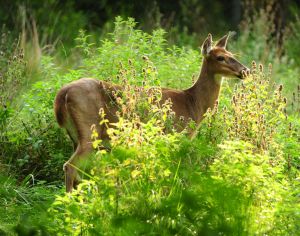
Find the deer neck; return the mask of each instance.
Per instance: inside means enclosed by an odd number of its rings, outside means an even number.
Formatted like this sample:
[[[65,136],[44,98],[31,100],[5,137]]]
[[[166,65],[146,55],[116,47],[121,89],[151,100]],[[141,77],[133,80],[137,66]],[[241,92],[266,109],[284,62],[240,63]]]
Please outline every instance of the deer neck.
[[[193,105],[195,113],[196,121],[198,124],[203,118],[203,116],[207,110],[209,108],[213,109],[219,97],[220,90],[222,81],[222,76],[213,72],[209,69],[207,65],[208,63],[206,58],[204,58],[200,74],[198,79],[192,87],[186,90],[188,94],[192,97]]]

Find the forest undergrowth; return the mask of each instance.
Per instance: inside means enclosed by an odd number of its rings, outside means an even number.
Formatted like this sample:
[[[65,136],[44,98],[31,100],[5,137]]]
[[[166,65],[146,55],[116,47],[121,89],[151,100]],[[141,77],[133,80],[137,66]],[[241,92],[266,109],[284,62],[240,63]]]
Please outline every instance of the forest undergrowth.
[[[300,229],[300,206],[299,202],[300,186],[300,117],[300,90],[297,60],[287,53],[285,57],[276,56],[276,47],[267,39],[260,37],[259,30],[268,25],[258,21],[242,32],[240,37],[232,43],[232,51],[239,52],[241,61],[250,64],[252,74],[242,81],[230,79],[224,79],[218,107],[208,111],[194,139],[188,139],[185,131],[175,132],[171,104],[159,105],[160,87],[173,87],[181,89],[191,86],[201,67],[200,51],[187,47],[170,46],[165,38],[166,32],[162,29],[155,30],[150,34],[136,28],[136,22],[131,18],[124,20],[117,16],[113,31],[98,43],[91,42],[88,33],[80,31],[76,40],[77,64],[67,70],[60,68],[51,54],[43,54],[39,65],[33,75],[39,79],[32,80],[33,71],[28,69],[28,62],[18,40],[11,39],[3,27],[1,36],[0,85],[1,96],[0,105],[0,183],[0,234],[42,235],[183,235],[297,235]],[[81,77],[91,77],[123,85],[125,89],[117,104],[120,106],[119,121],[108,130],[111,152],[101,150],[103,143],[93,131],[95,153],[90,159],[90,168],[83,170],[83,181],[73,193],[64,193],[62,165],[72,153],[72,146],[64,131],[57,126],[53,112],[53,103],[56,93],[63,85]],[[143,97],[127,85],[142,86],[149,97]],[[289,49],[294,42],[295,37],[285,43]],[[260,61],[262,55],[258,53],[267,50],[261,63],[252,60]],[[104,113],[100,113],[103,124],[107,123]],[[191,122],[189,129],[196,129]]]

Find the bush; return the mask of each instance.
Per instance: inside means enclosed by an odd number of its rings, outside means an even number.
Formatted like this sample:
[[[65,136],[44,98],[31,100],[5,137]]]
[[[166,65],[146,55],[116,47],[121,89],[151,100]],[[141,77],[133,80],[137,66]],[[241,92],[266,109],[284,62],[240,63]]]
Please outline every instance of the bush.
[[[57,195],[51,207],[48,208],[48,221],[44,223],[43,233],[64,235],[99,234],[121,235],[128,234],[197,235],[236,235],[269,234],[273,235],[296,234],[299,230],[299,205],[297,201],[300,192],[299,183],[299,117],[287,109],[288,100],[284,96],[285,86],[273,84],[271,69],[264,73],[263,66],[254,63],[252,69],[253,73],[245,81],[236,84],[234,90],[225,80],[218,107],[209,111],[200,126],[198,134],[191,141],[182,133],[178,133],[173,130],[173,116],[170,103],[159,105],[161,87],[175,81],[178,88],[187,87],[192,81],[193,73],[198,72],[200,53],[190,49],[174,47],[169,48],[165,43],[163,30],[158,30],[150,34],[134,29],[135,23],[132,19],[125,21],[117,17],[114,32],[99,45],[90,44],[88,36],[81,32],[78,38],[78,46],[82,51],[83,60],[77,62],[79,67],[64,74],[53,64],[51,57],[42,57],[41,76],[48,80],[33,84],[32,88],[22,96],[23,108],[5,120],[11,125],[5,126],[6,144],[2,146],[6,156],[2,161],[9,164],[22,176],[33,173],[41,179],[49,181],[61,179],[62,172],[61,168],[65,157],[70,155],[71,148],[63,131],[59,129],[55,121],[52,107],[55,94],[62,85],[83,76],[88,76],[123,85],[124,92],[117,95],[116,100],[120,109],[118,122],[110,125],[108,133],[111,137],[110,152],[103,151],[104,142],[98,139],[97,133],[93,132],[95,153],[86,164],[87,168],[79,170],[84,179],[77,189],[71,193]],[[100,125],[108,125],[104,113],[100,112],[102,120]],[[16,197],[15,192],[11,191],[7,196]],[[137,85],[143,85],[143,89],[137,89]]]
[[[193,73],[198,71],[199,53],[194,50],[174,47],[169,49],[165,43],[163,30],[154,31],[152,35],[134,29],[135,23],[132,18],[127,21],[117,18],[114,31],[108,39],[102,41],[99,47],[88,42],[88,38],[82,31],[77,40],[78,46],[82,51],[83,59],[79,68],[63,74],[55,65],[51,56],[42,56],[40,76],[47,79],[33,84],[30,90],[23,94],[21,109],[8,119],[10,125],[5,127],[7,141],[3,147],[5,154],[4,163],[9,163],[21,178],[32,173],[39,179],[50,181],[61,180],[63,174],[61,170],[63,163],[71,156],[72,147],[63,130],[59,128],[54,119],[53,108],[54,97],[58,90],[65,84],[84,76],[120,83],[120,73],[125,73],[122,68],[127,67],[132,69],[125,79],[131,84],[141,85],[146,72],[151,71],[149,79],[153,80],[155,75],[156,85],[162,84],[167,85],[166,81],[171,82],[180,75],[184,78],[192,78]],[[183,79],[175,83],[180,87],[191,83]],[[155,74],[160,74],[159,79]]]
[[[277,86],[270,81],[271,72],[264,73],[262,65],[253,64],[252,73],[244,82],[236,85],[231,100],[225,92],[219,101],[219,107],[209,111],[200,127],[198,135],[190,142],[182,135],[171,130],[165,134],[167,117],[172,118],[172,114],[162,108],[158,109],[155,105],[160,93],[153,93],[154,98],[143,100],[143,91],[133,90],[126,82],[133,78],[137,81],[141,81],[147,91],[148,82],[155,84],[160,70],[151,70],[153,64],[147,59],[139,65],[145,65],[139,70],[147,72],[141,78],[133,75],[141,73],[132,62],[120,65],[115,79],[124,82],[125,93],[117,100],[120,107],[119,121],[107,130],[111,140],[111,152],[107,153],[100,148],[92,162],[92,171],[85,172],[86,180],[72,193],[57,197],[49,211],[56,221],[56,233],[71,234],[107,233],[112,235],[135,234],[193,235],[204,234],[223,234],[236,235],[265,234],[280,235],[284,232],[296,233],[299,227],[297,213],[299,209],[295,197],[299,192],[299,188],[295,188],[299,174],[298,149],[298,136],[296,129],[300,120],[289,116],[286,111],[287,100],[283,95],[283,86]],[[94,148],[102,147],[102,142],[94,131]],[[105,114],[100,112],[102,119],[101,125],[106,125]],[[142,114],[152,114],[144,121]],[[289,151],[284,145],[289,138]],[[289,206],[287,211],[283,211],[285,203]],[[144,109],[140,110],[141,104]]]

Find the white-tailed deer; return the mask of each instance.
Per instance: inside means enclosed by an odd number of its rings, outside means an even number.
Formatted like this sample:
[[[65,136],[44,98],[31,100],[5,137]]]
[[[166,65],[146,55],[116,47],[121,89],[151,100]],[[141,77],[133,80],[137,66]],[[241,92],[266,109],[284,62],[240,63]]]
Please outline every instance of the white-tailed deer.
[[[103,109],[109,122],[117,122],[116,114],[118,107],[111,102],[111,98],[114,91],[123,89],[120,86],[111,84],[106,82],[88,78],[82,78],[63,87],[58,93],[55,99],[55,113],[58,124],[66,129],[75,146],[76,150],[70,159],[64,165],[66,189],[69,193],[78,182],[76,166],[92,151],[91,138],[91,126],[95,125],[99,135],[102,140],[108,139],[105,126],[100,126],[99,108]],[[213,108],[219,96],[222,76],[234,76],[242,79],[249,71],[249,69],[236,60],[230,52],[226,50],[226,46],[229,35],[226,35],[217,42],[215,46],[212,45],[212,37],[210,33],[202,45],[202,51],[203,59],[201,71],[198,80],[189,88],[185,90],[179,90],[166,88],[162,88],[162,103],[167,99],[171,99],[172,103],[172,108],[177,118],[182,116],[187,120],[191,119],[199,124],[208,108]]]

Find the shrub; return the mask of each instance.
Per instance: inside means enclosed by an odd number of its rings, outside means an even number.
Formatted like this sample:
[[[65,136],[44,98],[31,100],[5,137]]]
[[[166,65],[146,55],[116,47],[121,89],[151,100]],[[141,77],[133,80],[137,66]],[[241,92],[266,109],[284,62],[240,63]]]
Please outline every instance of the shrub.
[[[107,39],[102,41],[100,46],[89,43],[89,37],[82,32],[78,39],[78,44],[84,55],[79,67],[63,74],[54,66],[51,57],[42,57],[42,75],[48,81],[38,82],[23,96],[24,106],[21,111],[7,119],[11,125],[6,127],[7,143],[4,150],[7,154],[4,161],[15,165],[19,173],[24,175],[36,170],[41,179],[58,180],[64,156],[69,156],[70,146],[65,144],[66,137],[54,120],[52,106],[55,94],[62,85],[83,76],[89,76],[124,85],[124,92],[116,95],[116,100],[120,109],[118,123],[108,125],[105,115],[101,110],[101,125],[107,125],[111,140],[109,153],[103,150],[105,143],[93,132],[95,153],[86,164],[87,168],[79,170],[84,179],[77,189],[70,193],[58,195],[48,211],[49,222],[45,224],[45,232],[52,234],[106,234],[119,235],[130,234],[197,235],[208,234],[241,235],[264,234],[281,235],[285,233],[296,234],[299,230],[299,205],[297,201],[299,194],[299,116],[287,112],[287,101],[284,97],[284,86],[278,86],[272,82],[271,71],[264,72],[262,66],[253,65],[253,74],[244,81],[236,85],[233,91],[225,80],[218,107],[207,112],[206,117],[199,128],[199,134],[191,140],[185,137],[183,133],[175,133],[170,102],[159,106],[160,88],[177,77],[192,78],[198,67],[199,53],[191,49],[173,47],[168,48],[164,40],[164,31],[158,30],[150,34],[134,29],[135,23],[131,18],[127,21],[117,18],[114,32]],[[176,80],[176,87],[187,86],[191,81],[186,80]],[[137,85],[143,85],[143,89],[138,89]]]
[[[47,79],[33,84],[30,90],[24,93],[22,97],[21,109],[8,119],[10,125],[4,127],[7,134],[7,140],[3,149],[6,153],[4,163],[10,163],[14,170],[20,174],[20,178],[32,173],[39,179],[50,181],[62,180],[62,174],[61,168],[64,161],[72,154],[71,142],[67,139],[63,130],[59,128],[54,119],[53,108],[54,97],[58,90],[65,84],[82,77],[93,77],[117,83],[121,83],[120,79],[121,73],[127,73],[125,78],[128,84],[137,85],[142,85],[145,74],[151,72],[148,79],[157,85],[167,85],[166,81],[170,82],[179,75],[186,79],[176,83],[179,87],[191,83],[185,78],[192,78],[193,73],[198,72],[199,53],[193,50],[175,47],[168,49],[165,43],[164,33],[161,29],[150,34],[134,29],[135,23],[132,18],[126,21],[117,17],[114,31],[108,39],[102,41],[99,47],[88,42],[89,38],[81,32],[77,40],[78,46],[82,51],[83,60],[80,67],[63,74],[55,64],[50,56],[43,56],[41,62],[40,76]],[[129,70],[130,74],[123,70],[126,66]],[[156,73],[160,74],[159,79]]]
[[[17,98],[22,88],[22,86],[26,85],[26,71],[26,63],[23,58],[23,53],[18,44],[18,41],[13,39],[10,33],[3,26],[1,30],[0,53],[0,157],[4,157],[9,155],[10,149],[8,138],[8,129],[10,122],[16,111],[15,107]]]
[[[124,90],[119,94],[115,94],[115,99],[120,109],[117,123],[109,124],[105,117],[104,111],[100,109],[100,125],[104,125],[108,128],[107,132],[110,138],[110,154],[103,150],[102,140],[98,140],[98,134],[94,128],[92,136],[94,140],[93,145],[98,151],[92,162],[93,167],[90,174],[86,174],[92,179],[82,183],[77,190],[68,195],[57,198],[50,211],[55,213],[58,230],[68,234],[72,232],[78,234],[85,232],[108,232],[119,234],[126,231],[123,227],[133,233],[146,233],[145,228],[148,223],[143,220],[156,210],[162,207],[162,203],[171,198],[176,190],[177,181],[176,170],[180,164],[179,160],[171,159],[172,153],[179,148],[180,134],[169,128],[169,123],[172,119],[171,105],[167,102],[161,106],[159,102],[161,98],[161,92],[159,87],[150,87],[157,83],[156,72],[146,57],[144,60],[145,66],[142,70],[143,82],[144,87],[138,89],[128,85],[128,77],[140,72],[135,70],[130,61],[128,68],[122,66],[117,74]],[[141,227],[130,228],[133,223]],[[167,128],[171,133],[164,133]],[[90,211],[93,207],[98,210]],[[80,215],[85,217],[76,218]],[[159,224],[168,223],[163,221]]]
[[[195,139],[190,142],[176,132],[164,133],[166,122],[153,104],[148,104],[147,108],[153,118],[145,122],[140,116],[138,102],[128,102],[132,99],[144,100],[127,86],[124,85],[126,102],[120,99],[119,121],[108,128],[108,132],[111,138],[111,152],[107,153],[100,148],[94,159],[91,172],[85,174],[90,178],[82,183],[76,191],[57,198],[50,210],[51,215],[56,218],[57,230],[66,234],[73,232],[77,233],[108,232],[115,235],[128,234],[158,233],[168,235],[226,234],[235,235],[264,234],[269,233],[280,235],[286,231],[296,233],[299,227],[297,213],[299,209],[295,200],[295,194],[299,193],[299,188],[292,191],[297,184],[298,164],[288,167],[288,158],[297,160],[298,147],[292,145],[288,151],[281,142],[285,138],[289,138],[292,143],[299,142],[295,131],[288,130],[290,118],[285,111],[286,101],[282,94],[283,87],[274,85],[270,80],[270,72],[264,73],[261,65],[258,70],[253,63],[252,74],[244,83],[236,85],[231,102],[225,95],[220,101],[219,107],[208,112]],[[119,77],[122,82],[133,69],[122,68]],[[102,142],[94,131],[95,147],[101,147]],[[101,125],[106,125],[105,114],[100,113],[103,119]],[[143,81],[151,81],[151,72]],[[289,206],[287,211],[283,211],[285,203]],[[126,104],[126,111],[122,111],[122,104]]]

